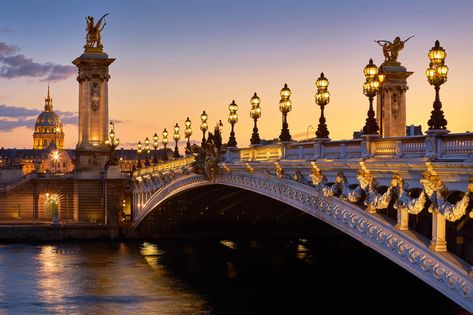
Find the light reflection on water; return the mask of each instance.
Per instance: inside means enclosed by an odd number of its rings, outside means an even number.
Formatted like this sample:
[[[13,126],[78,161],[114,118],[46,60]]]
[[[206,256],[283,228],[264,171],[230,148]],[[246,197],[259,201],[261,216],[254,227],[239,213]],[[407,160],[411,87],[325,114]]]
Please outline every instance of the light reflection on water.
[[[41,245],[21,244],[0,245],[0,314],[206,314],[315,314],[317,309],[331,308],[331,313],[352,313],[350,305],[356,305],[370,294],[370,309],[376,310],[375,303],[379,302],[385,305],[385,299],[398,293],[398,285],[406,296],[412,296],[430,303],[410,306],[412,313],[421,310],[431,314],[464,314],[460,308],[406,272],[387,262],[378,255],[359,245],[352,248],[347,245],[340,247],[339,241],[323,243],[306,239],[267,239],[263,240],[176,240],[136,243],[94,243]],[[373,290],[373,282],[382,285],[383,290]],[[396,286],[386,285],[395,282]]]
[[[169,276],[165,268],[160,265],[157,256],[142,256],[136,245],[94,243],[83,244],[42,245],[38,246],[18,244],[2,246],[0,250],[0,286],[0,312],[11,314],[121,314],[137,312],[141,314],[183,314],[208,313],[209,309],[204,300],[176,279]],[[160,252],[152,245],[142,245],[141,251],[147,254]]]

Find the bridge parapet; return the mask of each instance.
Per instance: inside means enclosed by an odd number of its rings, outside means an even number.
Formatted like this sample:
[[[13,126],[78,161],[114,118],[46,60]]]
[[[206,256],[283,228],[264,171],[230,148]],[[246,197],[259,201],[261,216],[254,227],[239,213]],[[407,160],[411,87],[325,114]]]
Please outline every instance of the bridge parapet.
[[[194,160],[194,156],[186,156],[181,158],[167,161],[163,161],[151,166],[141,168],[133,172],[133,178],[139,178],[143,176],[150,175],[154,173],[165,172],[182,169],[183,168],[189,167]]]
[[[448,160],[465,160],[473,158],[473,133],[459,133],[457,134],[448,134],[439,136],[433,135],[412,136],[406,137],[371,138],[349,140],[327,141],[306,141],[274,144],[237,149],[227,152],[225,160],[229,162],[243,161],[247,162],[258,161],[297,160],[313,160],[321,158],[330,159],[363,158],[417,158],[421,157]]]
[[[439,136],[420,136],[376,138],[330,141],[307,141],[280,143],[227,150],[224,158],[225,162],[268,162],[301,160],[312,161],[319,159],[362,159],[391,158],[402,159],[425,158],[438,161],[445,160],[463,161],[467,163],[473,162],[473,133],[459,133]],[[164,162],[137,170],[132,174],[134,178],[156,172],[164,172],[190,166],[194,159],[193,155]]]

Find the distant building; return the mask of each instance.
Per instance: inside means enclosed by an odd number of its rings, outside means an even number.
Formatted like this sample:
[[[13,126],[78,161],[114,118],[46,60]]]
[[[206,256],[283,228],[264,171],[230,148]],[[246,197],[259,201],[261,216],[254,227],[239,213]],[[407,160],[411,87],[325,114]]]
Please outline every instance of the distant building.
[[[413,125],[411,124],[410,126],[406,126],[406,136],[412,136],[423,135],[422,128],[422,126],[420,125]]]
[[[420,125],[414,125],[410,124],[412,125],[406,126],[406,136],[412,136],[423,135],[422,128],[422,126]],[[353,134],[353,139],[360,139],[363,135],[363,131],[361,130],[359,131],[354,131]]]
[[[38,117],[36,121],[33,136],[33,149],[45,149],[53,145],[58,149],[64,149],[64,136],[63,125],[59,116],[53,110],[52,98],[50,96],[49,85],[48,87],[48,93],[45,99],[45,105],[44,110]]]
[[[363,130],[359,130],[361,131],[354,131],[353,134],[353,139],[361,139],[361,138],[363,134]]]
[[[76,155],[75,149],[64,149],[64,144],[65,136],[63,128],[63,124],[60,117],[53,109],[53,100],[48,86],[47,96],[45,99],[44,111],[40,113],[36,120],[33,136],[33,149],[0,148],[0,169],[16,169],[21,170],[24,176],[35,171],[42,173],[68,173],[73,171],[76,167],[75,163]],[[122,148],[116,151],[116,155],[119,161],[119,165],[122,172],[129,172],[137,168],[138,161],[136,151],[132,149],[124,149]],[[157,151],[157,158],[160,160],[164,159],[165,151],[161,149]],[[143,152],[140,157],[143,165],[147,155]],[[166,149],[168,158],[172,157],[172,150]],[[148,157],[151,161],[154,153],[150,152]]]

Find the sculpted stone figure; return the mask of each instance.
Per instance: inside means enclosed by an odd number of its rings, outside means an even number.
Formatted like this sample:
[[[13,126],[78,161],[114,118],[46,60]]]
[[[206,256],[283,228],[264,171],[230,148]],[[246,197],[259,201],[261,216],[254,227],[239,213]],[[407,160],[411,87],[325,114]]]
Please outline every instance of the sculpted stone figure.
[[[406,42],[411,38],[415,36],[411,36],[406,39],[407,40],[402,41],[398,35],[392,42],[387,40],[375,40],[375,42],[379,44],[383,49],[383,54],[385,58],[385,61],[390,61],[397,62],[398,54],[399,56],[399,51],[403,49],[404,47],[405,42]]]
[[[465,214],[470,201],[470,196],[473,191],[473,179],[470,178],[465,192],[462,198],[455,203],[450,203],[446,198],[448,190],[438,176],[427,172],[423,172],[423,176],[420,181],[428,198],[431,202],[431,205],[428,210],[431,213],[441,213],[449,221],[453,222],[458,220]]]
[[[83,47],[87,50],[86,51],[91,48],[97,48],[101,50],[103,47],[101,40],[101,32],[106,24],[105,19],[105,17],[110,13],[107,13],[101,17],[97,23],[94,22],[94,18],[92,16],[88,16],[85,18],[87,23],[86,32],[87,30],[86,41],[86,45]],[[102,26],[102,21],[104,22]]]
[[[360,184],[361,189],[365,192],[366,197],[364,203],[367,207],[367,212],[375,213],[377,209],[386,209],[389,205],[393,194],[392,192],[392,188],[390,185],[387,189],[383,194],[378,193],[377,189],[378,183],[372,174],[362,169],[358,171],[356,178]]]
[[[193,151],[194,157],[195,155],[195,160],[192,165],[192,171],[195,173],[204,175],[206,179],[215,182],[218,171],[218,161],[219,153],[217,148],[215,144],[215,136],[211,133],[209,133],[206,141],[203,147],[200,147],[197,152]]]
[[[322,190],[323,195],[327,197],[335,196],[340,194],[340,199],[349,201],[354,203],[359,201],[363,196],[364,198],[364,193],[360,186],[354,188],[350,188],[350,186],[343,172],[339,172],[336,177],[335,183],[329,186],[325,186]]]
[[[399,174],[394,174],[392,177],[391,187],[393,187],[397,197],[393,205],[394,209],[405,209],[410,214],[417,214],[422,211],[427,200],[424,190],[421,191],[419,196],[416,198],[411,197],[408,192],[408,185]]]
[[[312,185],[314,186],[316,190],[322,190],[325,186],[327,182],[326,178],[318,168],[312,168],[311,172],[310,177],[312,181]]]

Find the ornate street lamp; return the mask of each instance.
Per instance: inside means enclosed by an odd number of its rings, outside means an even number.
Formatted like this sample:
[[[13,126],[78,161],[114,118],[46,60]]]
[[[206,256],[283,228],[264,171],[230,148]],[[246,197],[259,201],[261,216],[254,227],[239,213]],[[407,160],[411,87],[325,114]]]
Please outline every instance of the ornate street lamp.
[[[138,141],[137,148],[137,156],[138,160],[137,167],[138,169],[142,167],[141,161],[140,159],[142,151],[142,145],[141,141]]]
[[[261,101],[256,92],[255,92],[253,97],[251,98],[250,102],[252,106],[251,110],[250,111],[250,117],[253,118],[254,122],[254,126],[252,136],[249,142],[253,145],[259,145],[260,143],[260,139],[258,130],[257,125],[257,121],[261,116],[261,109],[260,105]]]
[[[173,138],[175,141],[175,149],[173,155],[174,158],[178,158],[180,157],[178,149],[178,142],[180,138],[179,131],[180,129],[178,124],[177,122],[174,128],[174,133]]]
[[[369,64],[365,66],[364,71],[363,70],[366,80],[363,86],[363,92],[368,98],[370,103],[366,121],[363,131],[364,135],[378,135],[379,127],[375,117],[375,113],[373,109],[373,100],[379,91],[380,83],[378,76],[378,67],[374,64],[372,59],[370,59]]]
[[[191,126],[192,124],[188,116],[185,122],[185,138],[187,139],[186,150],[185,150],[187,154],[189,154],[191,153],[190,138],[191,134],[192,136],[192,131]]]
[[[383,101],[384,93],[384,92],[382,88],[383,83],[386,77],[386,74],[383,68],[383,65],[381,65],[378,69],[378,73],[377,75],[379,83],[380,81],[380,86],[381,88],[379,92],[380,102],[380,110],[379,115],[380,119],[379,126],[379,132],[382,137],[383,135],[383,107],[384,99]]]
[[[217,148],[219,152],[220,152],[222,145],[222,137],[221,130],[223,126],[223,124],[221,120],[219,120],[214,129],[215,145]]]
[[[147,136],[144,142],[145,146],[145,166],[150,166],[149,156],[150,150],[150,145],[149,147],[150,142],[148,138]]]
[[[431,116],[428,122],[429,130],[446,130],[447,122],[444,116],[442,109],[442,105],[439,94],[440,86],[447,81],[448,68],[445,64],[446,51],[440,45],[439,41],[436,39],[435,45],[429,52],[428,56],[431,62],[430,61],[429,67],[426,71],[426,75],[430,84],[434,86],[435,90],[435,100],[433,104],[433,111],[431,112]]]
[[[204,145],[206,140],[205,138],[205,134],[208,129],[208,124],[207,122],[208,116],[204,110],[200,117],[201,121],[200,129],[203,133],[202,143],[201,146],[203,146]]]
[[[110,147],[111,148],[109,160],[107,163],[110,165],[116,165],[118,164],[117,161],[115,154],[115,150],[117,146],[118,146],[120,142],[119,138],[116,137],[114,130],[114,125],[113,121],[110,121],[111,130],[109,133],[109,139],[106,140],[106,145],[107,143]]]
[[[153,145],[154,149],[153,158],[153,163],[156,164],[158,163],[157,152],[157,151],[159,144],[158,139],[159,141],[159,137],[155,131],[155,134],[153,136]]]
[[[292,103],[290,99],[291,94],[292,94],[290,89],[288,87],[286,83],[283,88],[280,92],[281,99],[279,104],[279,108],[282,113],[282,128],[281,133],[279,137],[280,141],[291,141],[291,136],[288,127],[287,118],[287,114],[291,111],[292,107]]]
[[[324,116],[324,107],[329,103],[330,99],[330,94],[328,91],[328,87],[329,83],[328,79],[324,77],[324,72],[320,76],[315,83],[316,87],[317,87],[317,91],[315,95],[315,100],[316,104],[320,106],[321,110],[321,115],[319,121],[318,128],[316,132],[316,138],[321,139],[328,139],[329,135],[328,128],[327,130],[326,120]]]
[[[162,143],[164,147],[164,152],[163,161],[164,161],[168,160],[167,147],[166,149],[168,142],[168,133],[166,129],[167,128],[165,128],[162,133]]]
[[[234,100],[233,100],[231,104],[229,106],[229,112],[228,121],[231,125],[231,129],[230,136],[229,140],[227,144],[228,147],[236,147],[237,145],[236,139],[235,137],[234,126],[238,121],[238,117],[237,113],[238,107]]]

